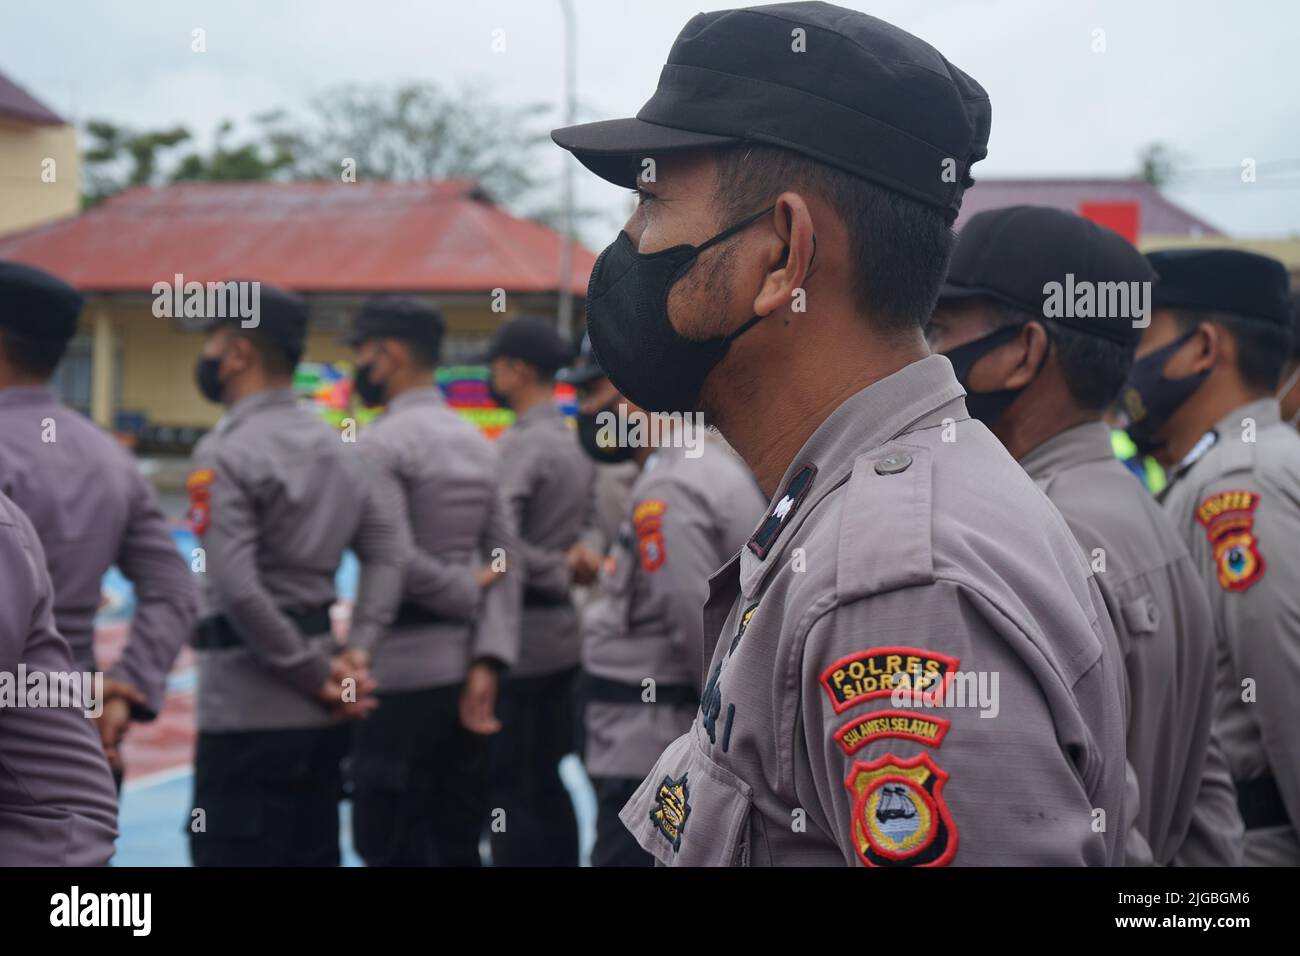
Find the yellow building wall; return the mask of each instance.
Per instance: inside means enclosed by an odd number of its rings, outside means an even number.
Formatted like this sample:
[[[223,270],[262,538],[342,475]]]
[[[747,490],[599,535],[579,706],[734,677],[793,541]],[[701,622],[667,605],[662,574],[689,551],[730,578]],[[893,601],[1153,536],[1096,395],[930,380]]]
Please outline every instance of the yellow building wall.
[[[0,235],[16,231],[75,214],[80,208],[79,182],[80,178],[80,161],[75,128],[71,126],[45,126],[0,120]],[[46,159],[54,161],[48,173]],[[45,181],[52,173],[53,181]]]

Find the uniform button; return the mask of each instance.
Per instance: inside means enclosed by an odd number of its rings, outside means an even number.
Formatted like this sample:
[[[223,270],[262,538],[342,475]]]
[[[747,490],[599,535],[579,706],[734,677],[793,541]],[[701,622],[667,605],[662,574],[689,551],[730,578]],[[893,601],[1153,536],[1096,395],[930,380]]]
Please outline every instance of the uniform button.
[[[881,459],[875,462],[874,467],[877,474],[884,475],[896,474],[904,471],[911,465],[913,458],[907,453],[897,453]]]

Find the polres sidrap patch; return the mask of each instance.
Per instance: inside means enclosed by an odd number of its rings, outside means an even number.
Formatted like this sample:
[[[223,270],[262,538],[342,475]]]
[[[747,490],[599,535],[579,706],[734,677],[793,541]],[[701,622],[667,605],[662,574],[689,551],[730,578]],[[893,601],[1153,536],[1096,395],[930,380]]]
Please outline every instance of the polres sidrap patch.
[[[1261,497],[1255,492],[1243,490],[1230,490],[1216,493],[1206,498],[1196,509],[1196,519],[1206,530],[1207,537],[1212,549],[1219,586],[1226,591],[1245,591],[1264,575],[1266,564],[1258,549],[1258,540],[1253,531],[1254,514]]]
[[[186,487],[189,499],[187,518],[193,533],[201,537],[206,533],[210,524],[210,504],[211,486],[215,478],[214,470],[207,468],[199,468],[190,472],[186,480]]]
[[[633,509],[633,525],[637,538],[640,563],[645,572],[652,573],[662,567],[666,559],[666,549],[662,531],[662,520],[667,508],[667,503],[659,499],[648,499],[638,503]]]
[[[950,776],[933,762],[929,754],[924,753],[906,760],[889,753],[871,762],[855,761],[845,784],[852,795],[852,840],[858,856],[868,867],[946,866],[957,854],[958,834],[942,792]]]
[[[820,680],[837,714],[861,702],[889,696],[897,689],[907,690],[930,699],[939,699],[959,664],[958,659],[936,652],[914,648],[898,646],[866,649],[837,660],[822,673]]]

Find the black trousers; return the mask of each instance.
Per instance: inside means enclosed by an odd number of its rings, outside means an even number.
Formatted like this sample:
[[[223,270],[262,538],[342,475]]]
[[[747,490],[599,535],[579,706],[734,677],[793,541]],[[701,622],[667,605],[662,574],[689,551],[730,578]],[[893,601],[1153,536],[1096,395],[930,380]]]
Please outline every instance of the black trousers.
[[[350,728],[337,725],[323,728],[225,733],[199,733],[197,741],[192,815],[187,824],[192,862],[196,866],[337,866],[340,858],[338,805],[342,795],[341,761],[347,750]]]
[[[643,850],[619,818],[619,813],[642,783],[641,779],[622,778],[592,777],[597,802],[596,836],[590,863],[594,867],[625,867],[654,866],[654,857]]]
[[[580,858],[577,823],[572,800],[559,774],[559,763],[566,754],[576,751],[575,727],[577,716],[574,698],[578,668],[532,677],[507,677],[501,682],[497,710],[504,729],[489,741],[489,804],[493,812],[488,821],[493,862],[497,866],[530,866],[577,867]]]
[[[485,810],[486,739],[467,731],[459,720],[460,685],[429,689],[377,694],[380,707],[356,726],[350,773],[353,791],[353,838],[358,852],[368,866],[480,866],[479,842]]]

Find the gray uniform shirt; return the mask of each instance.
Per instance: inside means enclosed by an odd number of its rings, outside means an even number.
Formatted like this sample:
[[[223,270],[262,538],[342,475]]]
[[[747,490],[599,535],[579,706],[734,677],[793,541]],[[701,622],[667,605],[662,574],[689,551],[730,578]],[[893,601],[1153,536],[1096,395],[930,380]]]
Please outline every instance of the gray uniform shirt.
[[[721,442],[707,436],[697,458],[688,458],[684,448],[663,448],[651,455],[631,491],[624,519],[607,555],[597,595],[584,614],[583,668],[587,673],[643,692],[645,680],[654,681],[654,700],[628,703],[595,700],[587,704],[585,762],[589,773],[596,777],[641,778],[666,746],[689,726],[703,682],[703,671],[717,633],[705,634],[702,609],[707,598],[709,575],[733,556],[761,518],[764,501],[747,467]]]
[[[1162,501],[1205,581],[1220,644],[1220,732],[1233,779],[1239,783],[1273,777],[1292,825],[1246,830],[1245,859],[1246,864],[1300,865],[1300,704],[1300,514],[1300,435],[1280,420],[1278,401],[1266,398],[1235,409],[1215,426],[1213,445],[1177,472]]]
[[[335,719],[315,695],[329,675],[330,658],[339,648],[328,630],[304,636],[291,618],[329,607],[335,600],[335,575],[346,549],[352,547],[361,563],[361,582],[350,631],[364,646],[390,621],[402,589],[404,555],[399,545],[394,515],[384,512],[371,475],[352,443],[310,411],[299,406],[290,388],[264,391],[238,401],[196,447],[188,483],[191,501],[191,520],[204,548],[204,617],[224,614],[241,638],[239,645],[197,651],[197,725],[204,732],[322,727]]]
[[[115,564],[134,586],[136,605],[129,638],[121,657],[109,675],[142,691],[148,703],[134,714],[138,718],[152,718],[162,706],[167,676],[178,652],[190,633],[199,598],[189,568],[175,546],[155,492],[127,452],[85,417],[61,404],[51,389],[43,387],[16,387],[0,391],[0,488],[29,516],[42,542],[50,575],[56,586],[54,610],[56,626],[69,643],[76,667],[88,671],[97,670],[93,645],[95,616],[101,600],[101,577]]]
[[[1153,498],[1113,454],[1109,426],[1095,421],[1066,430],[1033,449],[1020,462],[1065,517],[1095,575],[1123,652],[1128,691],[1128,759],[1136,774],[1140,798],[1132,813],[1140,841],[1130,838],[1129,863],[1136,861],[1134,844],[1145,842],[1156,864],[1178,863],[1185,844],[1198,865],[1240,865],[1243,830],[1231,781],[1224,775],[1222,756],[1209,756],[1216,681],[1216,657],[1213,622],[1203,583],[1182,540]]]
[[[1122,662],[1100,593],[1063,518],[988,430],[968,416],[948,359],[935,355],[918,361],[848,398],[824,421],[790,464],[759,530],[739,555],[711,579],[704,633],[719,636],[700,712],[689,731],[669,747],[620,816],[642,846],[665,864],[992,865],[1120,864],[1124,858],[1125,723]]]
[[[498,440],[505,499],[510,506],[518,533],[517,549],[524,565],[525,581],[519,660],[512,672],[520,676],[542,675],[577,666],[580,655],[581,634],[578,616],[572,597],[567,551],[590,523],[594,504],[595,464],[581,448],[557,406],[549,400],[527,410]]]
[[[512,666],[518,657],[520,600],[526,559],[519,549],[511,518],[501,494],[498,453],[488,439],[446,404],[437,388],[431,386],[408,391],[391,401],[384,414],[364,429],[358,447],[372,469],[385,512],[398,514],[398,550],[405,568],[402,598],[404,612],[419,608],[429,613],[421,619],[407,613],[381,636],[358,631],[348,643],[372,651],[372,671],[381,691],[415,690],[461,683],[471,661],[487,657]],[[507,572],[481,595],[475,571],[499,550]]]
[[[98,735],[82,709],[75,707],[7,706],[0,707],[0,866],[97,866],[106,864],[115,850],[117,801],[113,781]],[[67,674],[75,668],[67,644],[54,627],[54,595],[41,546],[31,523],[13,503],[0,493],[0,675],[12,683],[9,692],[25,693],[36,674]]]

